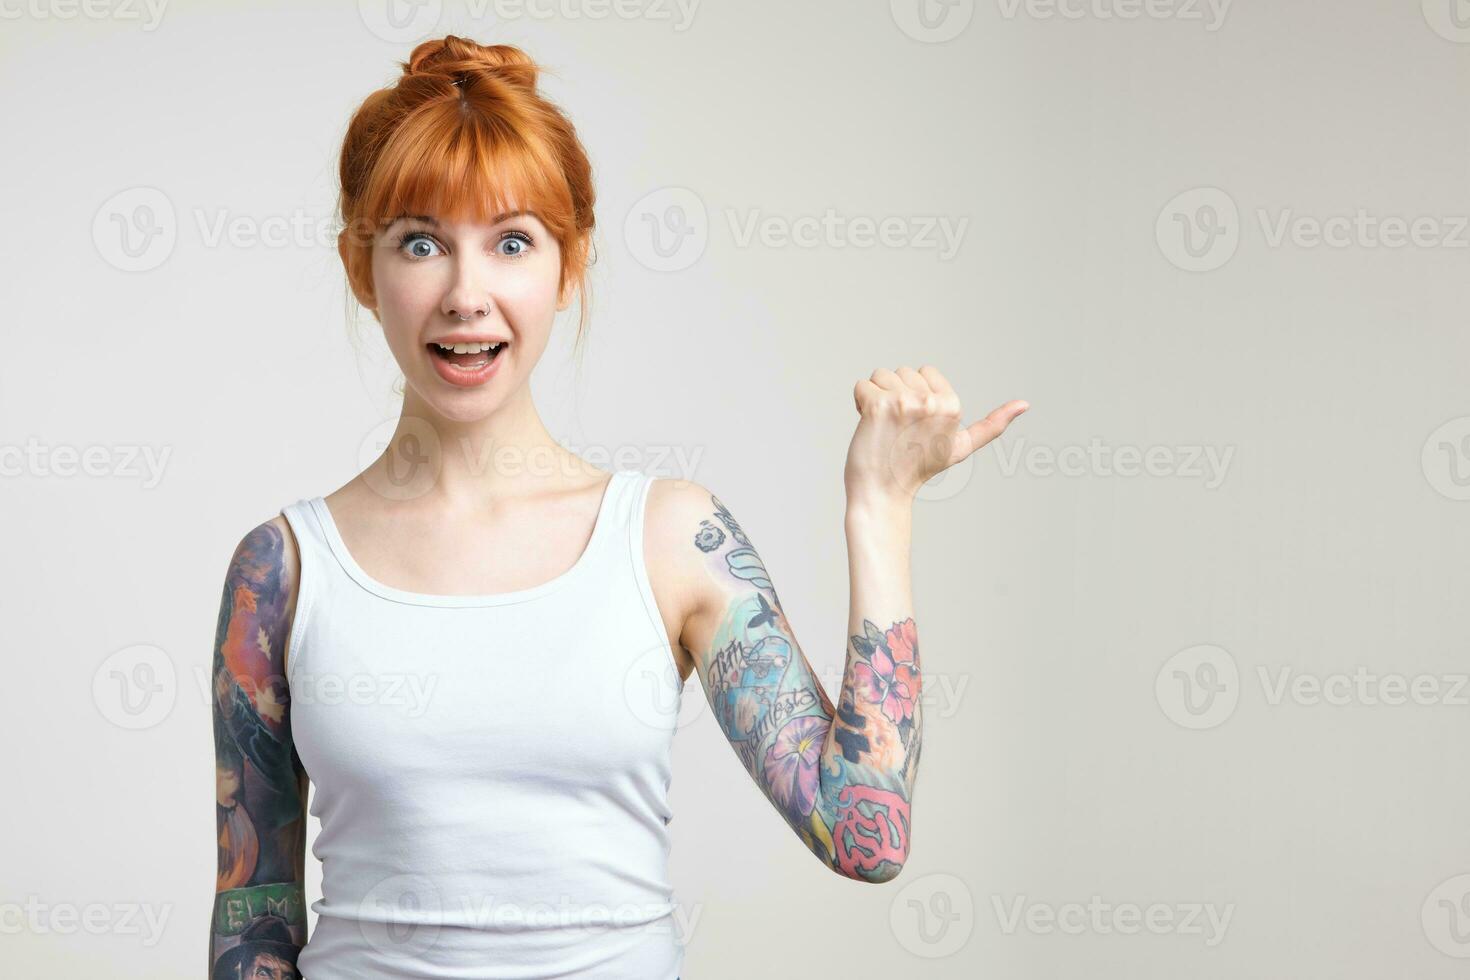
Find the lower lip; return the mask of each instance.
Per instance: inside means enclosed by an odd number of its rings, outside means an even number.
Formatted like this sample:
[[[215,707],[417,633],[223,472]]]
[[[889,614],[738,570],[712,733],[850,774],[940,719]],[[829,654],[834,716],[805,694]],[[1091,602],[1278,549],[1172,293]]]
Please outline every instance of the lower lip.
[[[426,353],[439,376],[449,383],[460,387],[472,387],[484,384],[494,376],[500,363],[505,357],[508,351],[508,344],[496,356],[483,366],[471,369],[463,368],[441,358],[431,351]]]

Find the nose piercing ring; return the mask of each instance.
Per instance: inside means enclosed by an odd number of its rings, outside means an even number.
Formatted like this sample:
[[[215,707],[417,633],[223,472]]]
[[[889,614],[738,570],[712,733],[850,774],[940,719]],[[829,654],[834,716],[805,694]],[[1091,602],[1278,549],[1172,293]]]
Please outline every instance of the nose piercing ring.
[[[482,310],[477,310],[475,315],[484,316],[488,316],[488,309],[480,309]],[[466,321],[472,318],[469,316],[460,314],[457,318],[461,321]]]

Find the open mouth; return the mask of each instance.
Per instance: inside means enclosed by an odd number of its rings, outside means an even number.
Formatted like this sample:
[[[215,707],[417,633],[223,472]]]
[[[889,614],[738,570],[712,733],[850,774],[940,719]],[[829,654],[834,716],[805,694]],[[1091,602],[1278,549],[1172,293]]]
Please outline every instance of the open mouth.
[[[499,355],[507,345],[507,342],[490,343],[482,342],[453,344],[453,345],[431,342],[426,345],[432,354],[444,361],[461,369],[472,370],[485,367]]]

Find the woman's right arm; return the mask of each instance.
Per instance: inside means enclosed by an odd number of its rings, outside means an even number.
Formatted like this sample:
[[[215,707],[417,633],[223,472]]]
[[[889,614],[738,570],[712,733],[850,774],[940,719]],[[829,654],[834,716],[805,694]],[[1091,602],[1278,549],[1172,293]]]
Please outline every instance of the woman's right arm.
[[[266,975],[296,977],[295,958],[306,938],[304,872],[307,778],[291,738],[290,697],[286,677],[287,646],[296,605],[299,558],[286,520],[280,515],[252,530],[239,544],[228,567],[219,611],[213,658],[213,726],[216,755],[217,881],[210,944],[210,977],[234,980]]]

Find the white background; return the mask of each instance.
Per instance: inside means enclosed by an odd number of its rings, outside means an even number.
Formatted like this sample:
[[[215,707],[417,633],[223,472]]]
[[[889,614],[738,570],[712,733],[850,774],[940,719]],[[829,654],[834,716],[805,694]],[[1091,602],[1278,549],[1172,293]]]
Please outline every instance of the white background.
[[[537,370],[536,400],[553,433],[588,454],[624,450],[618,465],[700,480],[731,506],[760,548],[808,655],[836,688],[847,614],[841,466],[855,417],[850,388],[878,366],[935,364],[952,380],[972,418],[1015,396],[1034,405],[1006,436],[916,505],[913,577],[929,701],[909,865],[892,884],[864,886],[824,872],[760,796],[706,714],[676,740],[672,875],[691,922],[685,978],[847,976],[1174,978],[1464,976],[1470,942],[1470,864],[1465,609],[1470,481],[1467,182],[1470,3],[1423,2],[1240,0],[1222,11],[1191,0],[933,3],[921,22],[912,2],[702,2],[689,19],[672,5],[475,8],[450,0],[396,34],[381,2],[169,2],[157,18],[140,5],[0,0],[3,354],[0,358],[0,605],[5,802],[0,808],[0,972],[20,977],[200,977],[205,966],[214,864],[208,665],[224,569],[240,536],[290,501],[335,489],[357,472],[361,444],[396,409],[391,362],[367,319],[351,329],[332,232],[288,233],[332,220],[337,150],[350,112],[423,37],[452,32],[522,46],[549,69],[542,86],[570,112],[592,156],[599,193],[592,331],[580,372],[570,356],[571,319]],[[832,210],[837,227],[896,218],[892,243],[863,246],[839,231],[806,245],[739,237],[752,214],[776,232]],[[152,648],[150,718],[125,710],[110,657],[137,644]],[[666,270],[640,230],[669,219],[684,204],[694,244]],[[952,255],[918,234],[929,219],[965,229]],[[1124,932],[1130,903],[1174,924]],[[1187,911],[1192,904],[1230,915],[1222,934]],[[1154,452],[1154,473],[1127,471],[1128,449]],[[93,448],[93,467],[67,475],[67,451]]]

